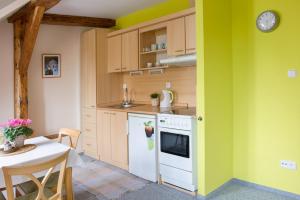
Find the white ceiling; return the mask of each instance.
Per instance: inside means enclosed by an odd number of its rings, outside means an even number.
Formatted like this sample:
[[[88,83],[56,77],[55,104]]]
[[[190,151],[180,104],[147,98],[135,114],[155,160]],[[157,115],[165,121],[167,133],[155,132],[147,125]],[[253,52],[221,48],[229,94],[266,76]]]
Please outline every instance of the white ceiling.
[[[13,2],[15,0],[0,0],[0,9],[3,8]]]
[[[0,21],[4,20],[8,16],[12,14],[27,3],[30,1],[28,0],[0,0]]]
[[[72,15],[92,17],[97,17],[110,18],[114,19],[118,17],[126,15],[130,13],[150,6],[164,1],[166,0],[61,0],[60,3],[48,11],[48,13],[59,14]],[[10,1],[6,0],[4,1]]]

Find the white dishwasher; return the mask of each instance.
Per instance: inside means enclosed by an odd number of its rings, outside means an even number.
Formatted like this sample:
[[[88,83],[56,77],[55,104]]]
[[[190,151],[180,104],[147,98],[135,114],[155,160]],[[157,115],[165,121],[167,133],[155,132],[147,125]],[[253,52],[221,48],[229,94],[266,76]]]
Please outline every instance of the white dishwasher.
[[[138,114],[128,113],[129,119],[128,118],[129,123],[129,172],[137,176],[153,182],[157,182],[158,178],[158,165],[157,136],[156,119],[156,115],[150,115]]]

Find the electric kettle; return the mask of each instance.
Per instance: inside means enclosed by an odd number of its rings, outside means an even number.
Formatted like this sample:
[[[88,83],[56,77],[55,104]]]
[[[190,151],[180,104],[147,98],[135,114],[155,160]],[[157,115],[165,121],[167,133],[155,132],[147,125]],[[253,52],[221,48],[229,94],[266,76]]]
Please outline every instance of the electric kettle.
[[[166,108],[171,107],[171,105],[174,99],[174,95],[172,91],[170,90],[162,90],[162,96],[163,98],[160,103],[160,107],[162,108]]]

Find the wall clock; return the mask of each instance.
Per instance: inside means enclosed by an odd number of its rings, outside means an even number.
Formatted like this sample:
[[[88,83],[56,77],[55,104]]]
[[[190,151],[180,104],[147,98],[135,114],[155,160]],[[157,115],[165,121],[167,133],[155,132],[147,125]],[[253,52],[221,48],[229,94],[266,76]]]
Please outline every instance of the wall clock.
[[[262,12],[258,17],[256,21],[257,28],[261,31],[264,32],[271,32],[275,30],[279,25],[279,23],[280,19],[278,14],[274,11],[269,10]]]

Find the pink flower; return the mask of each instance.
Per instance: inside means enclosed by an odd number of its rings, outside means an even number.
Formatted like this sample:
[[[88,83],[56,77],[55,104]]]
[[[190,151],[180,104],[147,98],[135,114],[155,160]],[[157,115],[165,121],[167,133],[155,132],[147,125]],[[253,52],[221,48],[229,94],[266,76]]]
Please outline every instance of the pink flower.
[[[26,119],[25,121],[24,119],[24,124],[27,126],[32,124],[32,120],[30,119]]]
[[[9,123],[3,124],[2,128],[3,127],[8,127],[6,126],[13,128],[21,126],[27,126],[31,124],[32,124],[32,120],[28,119],[12,119],[7,122]]]

